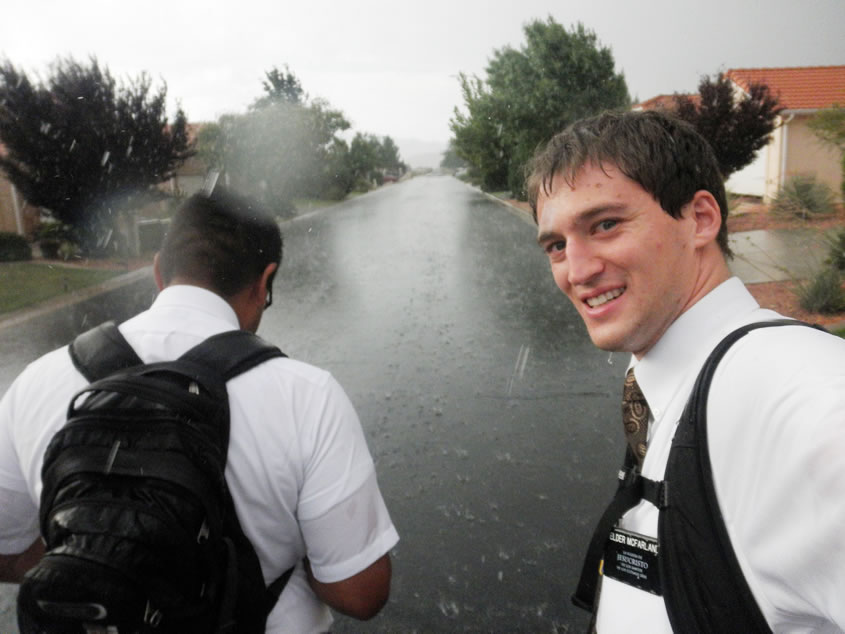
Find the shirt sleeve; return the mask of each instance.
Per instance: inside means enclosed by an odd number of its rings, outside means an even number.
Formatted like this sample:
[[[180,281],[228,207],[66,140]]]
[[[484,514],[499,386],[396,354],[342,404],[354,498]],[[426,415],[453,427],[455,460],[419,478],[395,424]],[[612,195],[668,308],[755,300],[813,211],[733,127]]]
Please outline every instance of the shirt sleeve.
[[[320,581],[328,583],[344,580],[365,569],[391,549],[398,541],[398,535],[392,523],[377,484],[374,472],[357,491],[320,517],[300,522],[314,576]]]
[[[38,519],[38,511],[29,494],[27,484],[21,471],[12,431],[13,415],[13,404],[15,389],[14,384],[0,402],[0,554],[17,554],[24,551],[39,536]]]
[[[333,378],[329,378],[326,388],[310,405],[315,423],[308,426],[307,449],[304,453],[308,458],[304,465],[304,480],[300,493],[297,514],[307,552],[315,577],[322,582],[334,582],[348,578],[367,568],[397,543],[398,537],[379,489],[374,466],[359,419],[345,392]]]
[[[39,528],[37,511],[28,494],[6,489],[0,488],[0,540],[0,555],[19,554],[26,550],[39,536]]]
[[[845,476],[845,341],[802,328],[778,328],[764,334],[752,333],[729,352],[715,375],[708,403],[709,444],[717,493],[731,540],[746,578],[760,606],[775,631],[804,627],[819,631],[832,622],[845,631],[845,539]]]

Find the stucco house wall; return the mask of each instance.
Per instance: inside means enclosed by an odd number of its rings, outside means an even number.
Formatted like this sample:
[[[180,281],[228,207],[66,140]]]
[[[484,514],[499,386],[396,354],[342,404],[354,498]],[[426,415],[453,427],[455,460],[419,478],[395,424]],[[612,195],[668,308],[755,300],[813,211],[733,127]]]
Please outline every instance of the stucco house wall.
[[[37,209],[30,206],[17,192],[1,171],[0,174],[0,231],[15,233],[21,235],[29,235],[37,225],[39,214]]]
[[[807,114],[798,114],[788,123],[787,132],[789,140],[785,162],[784,181],[795,175],[814,175],[816,180],[828,185],[836,192],[840,191],[840,186],[842,178],[839,162],[839,152],[817,138],[807,124],[813,115]]]
[[[819,140],[807,125],[814,113],[806,113],[800,114],[785,112],[778,126],[772,134],[770,143],[760,151],[754,161],[748,166],[732,175],[726,183],[727,190],[737,194],[759,196],[766,202],[770,202],[777,194],[781,186],[794,176],[808,176],[827,185],[835,192],[839,192],[842,178],[837,150]]]
[[[731,175],[725,185],[727,190],[732,193],[758,197],[762,198],[765,194],[770,177],[768,169],[770,158],[771,141],[770,144],[759,150],[754,160],[747,166]]]
[[[808,123],[817,112],[836,104],[845,105],[845,66],[732,69],[727,71],[727,76],[740,90],[745,90],[753,83],[764,83],[785,109],[780,114],[778,127],[774,132],[765,153],[760,153],[754,162],[765,165],[765,184],[762,195],[765,202],[770,202],[789,178],[798,175],[815,177],[816,181],[826,184],[838,195],[842,179],[839,151],[826,145],[818,139],[808,127]],[[741,191],[737,187],[734,192],[760,194],[756,191]],[[729,179],[728,186],[736,183]]]

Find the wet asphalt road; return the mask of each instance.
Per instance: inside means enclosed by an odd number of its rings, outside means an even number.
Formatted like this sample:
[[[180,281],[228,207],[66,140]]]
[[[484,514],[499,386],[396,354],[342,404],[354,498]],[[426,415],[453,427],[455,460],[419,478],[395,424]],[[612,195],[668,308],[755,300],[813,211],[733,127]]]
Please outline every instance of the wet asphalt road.
[[[285,257],[274,291],[274,304],[267,312],[259,332],[292,356],[331,370],[355,403],[376,461],[380,484],[401,540],[393,554],[394,578],[391,600],[379,616],[365,624],[338,617],[336,632],[582,632],[587,617],[569,603],[592,526],[612,491],[615,471],[623,450],[617,401],[627,357],[599,352],[591,344],[576,313],[552,282],[544,256],[534,241],[535,228],[505,207],[450,177],[433,175],[394,185],[285,224]],[[97,301],[16,329],[0,329],[0,388],[4,389],[29,358],[67,341],[75,331],[108,317],[121,319],[149,303],[150,283],[141,283],[106,301]],[[0,632],[12,631],[8,589],[0,595]]]

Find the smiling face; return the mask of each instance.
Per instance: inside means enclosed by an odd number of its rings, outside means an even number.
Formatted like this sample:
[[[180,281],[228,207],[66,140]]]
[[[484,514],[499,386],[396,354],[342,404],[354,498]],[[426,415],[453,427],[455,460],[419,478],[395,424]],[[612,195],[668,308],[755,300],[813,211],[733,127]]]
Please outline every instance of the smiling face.
[[[640,358],[654,345],[677,318],[727,276],[724,263],[715,246],[709,193],[699,191],[684,208],[680,218],[673,218],[638,184],[611,165],[600,167],[588,164],[577,173],[571,187],[560,174],[552,179],[549,195],[541,191],[537,201],[538,241],[548,256],[554,279],[579,312],[595,345],[604,350],[631,352]]]

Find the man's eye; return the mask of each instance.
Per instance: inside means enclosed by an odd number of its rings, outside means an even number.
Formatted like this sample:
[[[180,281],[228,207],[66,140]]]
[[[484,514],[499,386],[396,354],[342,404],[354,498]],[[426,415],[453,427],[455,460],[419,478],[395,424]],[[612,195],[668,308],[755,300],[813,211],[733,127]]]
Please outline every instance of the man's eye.
[[[547,247],[547,253],[556,253],[564,251],[566,245],[565,241],[558,241],[550,243]]]
[[[597,227],[599,231],[607,231],[611,229],[617,225],[618,221],[611,219],[607,219],[609,220],[604,220],[599,223]]]

